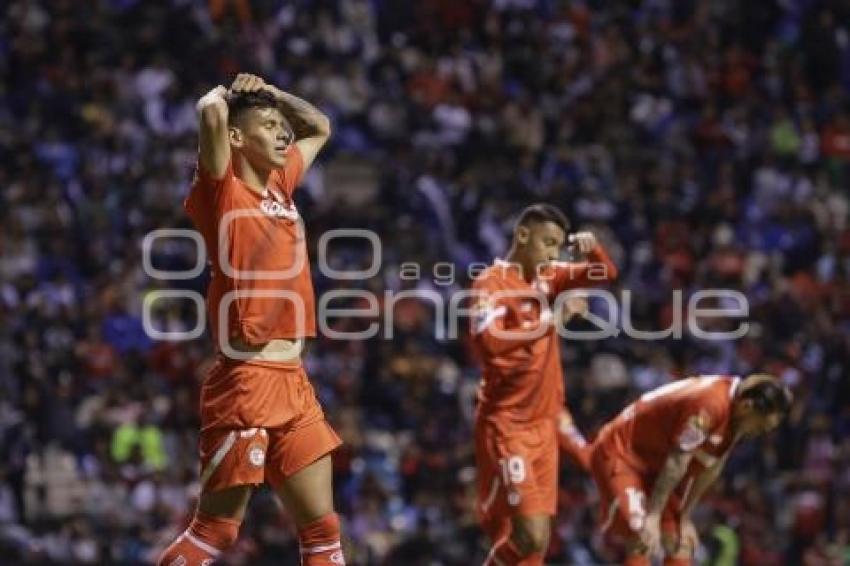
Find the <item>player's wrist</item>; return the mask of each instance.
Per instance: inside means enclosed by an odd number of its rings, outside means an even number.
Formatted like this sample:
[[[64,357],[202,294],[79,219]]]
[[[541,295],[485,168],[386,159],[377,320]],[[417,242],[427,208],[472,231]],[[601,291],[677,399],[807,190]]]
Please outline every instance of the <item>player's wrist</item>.
[[[227,92],[226,88],[220,85],[219,85],[201,97],[196,104],[196,109],[200,111],[207,107],[219,104],[226,104],[225,96]]]
[[[282,90],[275,86],[266,82],[263,86],[263,89],[272,95],[276,99],[281,102],[285,102],[285,94]]]

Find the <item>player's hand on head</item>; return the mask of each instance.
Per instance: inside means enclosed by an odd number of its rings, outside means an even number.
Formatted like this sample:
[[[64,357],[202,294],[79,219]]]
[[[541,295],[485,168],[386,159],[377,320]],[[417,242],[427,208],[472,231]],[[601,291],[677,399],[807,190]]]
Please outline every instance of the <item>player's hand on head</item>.
[[[230,88],[230,92],[234,94],[256,92],[261,90],[264,88],[265,84],[264,80],[258,76],[248,73],[239,73],[233,82]]]
[[[218,85],[201,97],[196,104],[196,109],[200,111],[207,107],[214,105],[224,100],[228,90],[223,85]]]
[[[204,96],[219,96],[223,97],[227,92],[227,88],[222,85],[218,85],[212,89]]]
[[[570,235],[569,242],[575,246],[581,254],[586,254],[593,250],[597,246],[597,241],[595,235],[587,231],[579,232]]]

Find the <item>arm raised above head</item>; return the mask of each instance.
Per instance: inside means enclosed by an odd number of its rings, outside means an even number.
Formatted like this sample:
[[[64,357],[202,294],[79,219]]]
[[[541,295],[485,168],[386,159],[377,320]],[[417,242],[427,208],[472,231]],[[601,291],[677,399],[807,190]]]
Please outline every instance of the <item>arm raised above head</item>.
[[[273,94],[281,104],[281,109],[293,126],[297,145],[303,157],[305,170],[310,166],[331,135],[331,126],[330,119],[323,113],[310,103],[296,96],[271,85],[266,84],[264,88]]]
[[[225,87],[219,85],[200,98],[196,105],[199,118],[199,166],[214,179],[221,179],[224,175],[230,160],[230,148],[228,134],[228,107],[225,98],[227,91]]]

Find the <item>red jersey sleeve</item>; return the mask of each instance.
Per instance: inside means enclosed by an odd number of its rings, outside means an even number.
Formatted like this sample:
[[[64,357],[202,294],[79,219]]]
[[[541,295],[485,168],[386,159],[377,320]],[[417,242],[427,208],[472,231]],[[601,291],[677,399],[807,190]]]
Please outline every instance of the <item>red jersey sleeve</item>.
[[[287,151],[285,166],[276,170],[277,178],[277,184],[282,190],[287,197],[291,199],[304,174],[304,161],[300,150],[296,144],[292,144]]]
[[[184,207],[189,214],[192,215],[202,209],[208,209],[210,204],[214,204],[219,202],[223,198],[228,182],[234,175],[232,164],[232,160],[228,162],[227,166],[223,175],[220,179],[216,179],[208,172],[203,167],[198,158],[196,165],[194,177],[190,191],[184,203]]]
[[[579,262],[555,262],[552,277],[553,294],[556,295],[569,289],[588,287],[614,281],[618,275],[618,270],[603,247],[598,244],[588,255],[587,260]]]
[[[475,303],[472,309],[471,334],[473,342],[482,353],[488,356],[499,356],[535,342],[540,338],[540,333],[534,328],[525,327],[521,328],[514,324],[517,318],[515,311],[516,300],[499,283],[498,278],[486,276],[475,281],[472,288],[476,293],[474,297]],[[548,324],[552,313],[548,311],[548,319],[542,318],[538,325]]]

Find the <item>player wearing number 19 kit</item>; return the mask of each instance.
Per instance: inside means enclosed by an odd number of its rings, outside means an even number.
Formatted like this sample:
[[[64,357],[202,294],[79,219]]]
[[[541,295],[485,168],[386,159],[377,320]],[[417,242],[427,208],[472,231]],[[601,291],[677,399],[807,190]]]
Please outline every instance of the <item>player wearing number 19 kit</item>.
[[[478,493],[478,512],[483,528],[494,544],[485,564],[541,564],[548,544],[550,521],[556,510],[559,426],[563,426],[564,390],[558,335],[553,324],[556,319],[551,308],[561,291],[609,282],[616,277],[617,270],[604,250],[588,231],[573,235],[573,243],[588,261],[566,263],[556,261],[567,237],[568,221],[558,209],[548,205],[532,205],[522,212],[515,228],[512,247],[506,261],[497,260],[476,279],[473,285],[477,300],[472,321],[472,341],[483,370],[475,428]]]
[[[651,557],[664,550],[666,566],[684,566],[690,564],[692,555],[698,544],[697,534],[689,518],[691,511],[705,491],[718,476],[732,448],[739,440],[768,432],[777,426],[791,406],[791,394],[775,377],[763,374],[753,374],[744,379],[732,376],[702,376],[676,381],[649,392],[622,411],[616,418],[601,429],[591,448],[591,469],[601,495],[602,529],[609,541],[625,547],[625,564],[632,566],[649,566]]]

